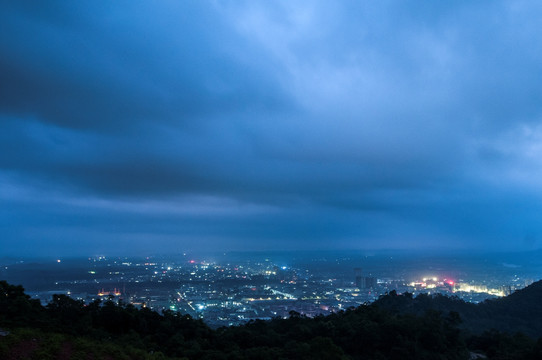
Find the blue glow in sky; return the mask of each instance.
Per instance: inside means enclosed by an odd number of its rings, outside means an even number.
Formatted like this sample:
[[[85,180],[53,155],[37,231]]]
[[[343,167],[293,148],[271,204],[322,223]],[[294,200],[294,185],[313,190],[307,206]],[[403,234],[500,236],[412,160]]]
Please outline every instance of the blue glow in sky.
[[[189,250],[402,249],[531,250],[542,246],[542,3],[535,1],[436,2],[432,1],[157,1],[4,1],[0,9],[0,255],[63,255],[164,253]]]

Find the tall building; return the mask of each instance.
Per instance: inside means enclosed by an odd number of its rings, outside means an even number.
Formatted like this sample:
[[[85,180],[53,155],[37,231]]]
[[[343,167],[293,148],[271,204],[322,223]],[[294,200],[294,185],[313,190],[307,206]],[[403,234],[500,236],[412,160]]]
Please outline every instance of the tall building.
[[[362,282],[363,278],[362,277],[362,269],[360,268],[354,268],[355,280],[355,286],[360,289],[362,288],[364,284]]]
[[[373,277],[365,277],[364,280],[364,288],[369,289],[373,289],[377,287],[377,278]]]

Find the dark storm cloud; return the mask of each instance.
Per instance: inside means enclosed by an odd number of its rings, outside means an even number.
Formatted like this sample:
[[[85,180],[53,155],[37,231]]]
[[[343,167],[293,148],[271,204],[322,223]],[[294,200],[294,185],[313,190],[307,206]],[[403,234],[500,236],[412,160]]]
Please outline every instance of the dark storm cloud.
[[[225,37],[224,24],[212,10],[198,5],[183,7],[173,3],[161,8],[151,4],[117,3],[114,7],[104,2],[94,4],[50,3],[36,7],[31,3],[14,3],[1,14],[3,32],[0,80],[3,84],[0,105],[5,112],[21,115],[31,115],[41,120],[71,128],[100,129],[123,131],[142,121],[169,121],[181,124],[191,119],[214,113],[254,108],[280,108],[286,106],[279,86],[265,70],[230,58],[228,43],[241,41],[228,31]]]
[[[319,247],[389,248],[430,247],[483,247],[490,243],[502,249],[538,245],[539,179],[542,174],[542,84],[536,75],[542,73],[541,10],[537,2],[445,3],[430,2],[223,2],[21,2],[3,3],[0,15],[0,183],[2,248],[19,241],[13,253],[62,249],[85,254],[93,247],[117,253],[127,245],[143,251],[149,238],[163,249],[168,246],[255,249]]]

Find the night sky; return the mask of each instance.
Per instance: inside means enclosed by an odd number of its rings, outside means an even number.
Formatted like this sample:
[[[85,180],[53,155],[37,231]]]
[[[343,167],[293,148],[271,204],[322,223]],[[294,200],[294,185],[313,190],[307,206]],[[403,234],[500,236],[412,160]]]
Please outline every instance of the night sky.
[[[542,2],[536,1],[130,1],[13,1],[0,2],[0,255],[9,256],[177,253],[182,251],[380,249],[448,251],[530,250],[542,247]]]

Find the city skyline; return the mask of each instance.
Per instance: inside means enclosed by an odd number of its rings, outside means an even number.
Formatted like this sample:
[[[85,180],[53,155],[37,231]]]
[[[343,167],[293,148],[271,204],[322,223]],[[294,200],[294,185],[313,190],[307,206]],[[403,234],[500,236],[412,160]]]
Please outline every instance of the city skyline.
[[[181,253],[185,251],[380,250],[469,251],[527,251],[541,248],[542,92],[541,4],[534,2],[435,3],[431,2],[230,2],[47,2],[13,1],[0,4],[0,256],[60,256]]]
[[[239,325],[255,319],[268,320],[277,317],[287,318],[292,310],[308,317],[330,314],[376,301],[387,294],[402,294],[408,297],[419,296],[446,296],[466,302],[476,304],[510,295],[534,283],[540,273],[539,254],[532,254],[519,265],[515,256],[511,254],[453,257],[413,255],[392,257],[385,255],[365,256],[348,252],[332,254],[328,252],[284,254],[218,254],[214,256],[199,256],[187,253],[144,257],[110,257],[102,256],[83,258],[4,261],[0,258],[0,277],[11,283],[21,283],[30,297],[45,306],[56,296],[64,295],[88,305],[97,301],[130,304],[139,308],[146,307],[159,313],[169,310],[204,320],[211,327]]]

